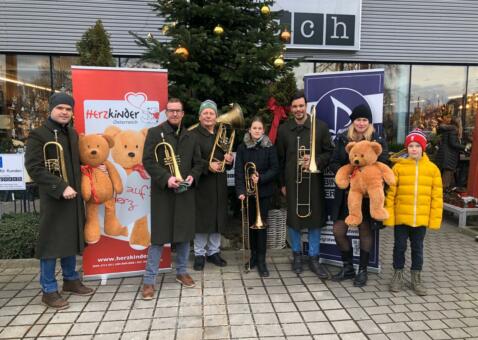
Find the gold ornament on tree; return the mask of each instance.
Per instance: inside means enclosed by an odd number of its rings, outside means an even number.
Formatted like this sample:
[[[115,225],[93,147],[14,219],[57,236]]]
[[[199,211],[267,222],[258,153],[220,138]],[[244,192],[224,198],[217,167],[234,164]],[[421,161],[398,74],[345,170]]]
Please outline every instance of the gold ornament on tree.
[[[263,5],[260,10],[263,15],[269,15],[271,10],[270,11],[270,7],[267,5]]]
[[[165,35],[169,32],[170,28],[170,26],[166,24],[164,25],[163,26],[161,30],[164,35]]]
[[[282,68],[284,66],[285,62],[283,58],[283,55],[280,55],[279,57],[274,60],[274,66],[277,68]]]
[[[281,32],[280,37],[281,41],[283,41],[285,43],[289,43],[291,39],[291,33],[286,29],[288,28],[283,28],[285,29]]]
[[[187,48],[181,46],[177,46],[179,47],[173,52],[180,57],[185,60],[188,59],[189,55],[189,52]]]
[[[224,30],[221,25],[218,24],[215,28],[214,27],[213,33],[218,36],[222,36],[224,32]]]

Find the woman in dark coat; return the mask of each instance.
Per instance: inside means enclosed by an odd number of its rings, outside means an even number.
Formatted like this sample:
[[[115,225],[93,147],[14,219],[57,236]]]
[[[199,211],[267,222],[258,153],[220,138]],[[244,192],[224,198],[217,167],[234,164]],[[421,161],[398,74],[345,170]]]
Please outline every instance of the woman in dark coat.
[[[193,268],[198,271],[203,270],[207,256],[207,261],[221,267],[226,266],[227,262],[220,256],[221,233],[227,228],[227,206],[228,202],[227,181],[227,175],[226,171],[220,172],[213,167],[219,169],[222,165],[220,161],[212,161],[211,168],[209,162],[217,133],[216,123],[217,113],[217,105],[211,100],[206,100],[201,105],[199,111],[199,125],[190,132],[199,146],[201,152],[202,164],[201,184],[196,188],[196,228],[194,240],[194,250],[195,258]],[[216,147],[216,158],[225,160],[225,171],[232,168],[233,154],[220,154],[224,152],[220,148]]]
[[[354,277],[354,286],[364,286],[367,281],[367,268],[369,261],[370,252],[372,245],[372,226],[377,225],[377,222],[372,220],[370,214],[369,199],[365,198],[362,203],[363,222],[359,227],[360,251],[360,257],[359,270],[356,276],[353,264],[353,250],[347,236],[348,227],[344,221],[348,214],[347,201],[348,189],[340,189],[336,186],[333,207],[331,219],[334,221],[333,230],[336,242],[342,254],[343,268],[339,273],[333,276],[334,281],[340,281]],[[360,105],[354,109],[350,118],[352,122],[347,131],[337,136],[335,140],[335,148],[329,165],[329,169],[336,174],[340,167],[349,163],[349,156],[346,151],[345,148],[348,143],[353,141],[357,142],[362,140],[377,141],[382,147],[382,152],[378,159],[378,161],[388,164],[388,149],[385,139],[378,135],[374,130],[372,122],[372,115],[368,106]]]
[[[251,180],[258,185],[260,213],[263,221],[267,220],[270,203],[274,190],[275,181],[279,172],[279,164],[276,150],[269,138],[265,134],[264,123],[260,117],[254,117],[249,130],[244,136],[243,143],[239,145],[236,153],[235,170],[235,179],[236,193],[241,202],[248,198],[247,197],[244,167],[247,163],[251,162],[255,164],[257,174],[251,174]],[[251,257],[249,261],[249,268],[254,268],[256,263],[260,277],[269,277],[269,272],[265,262],[267,243],[267,229],[253,229],[249,228],[249,240],[251,253]],[[249,196],[249,209],[248,214],[249,218],[248,225],[251,226],[255,224],[256,218],[256,196]]]
[[[440,141],[435,158],[435,162],[442,174],[444,189],[447,189],[454,185],[455,181],[454,178],[456,170],[458,166],[459,156],[460,152],[465,151],[465,146],[460,143],[460,139],[458,135],[458,127],[455,121],[453,123],[451,114],[443,115],[443,123],[438,128],[437,132]]]
[[[69,306],[68,302],[59,295],[55,274],[56,259],[60,257],[64,281],[63,290],[83,295],[92,295],[93,290],[81,284],[76,268],[76,255],[81,254],[84,247],[83,229],[85,221],[84,205],[81,196],[81,175],[77,132],[69,124],[73,113],[74,99],[66,93],[56,93],[50,99],[50,115],[45,123],[40,127],[30,132],[27,142],[25,158],[25,167],[34,182],[38,185],[41,205],[40,214],[39,237],[36,249],[36,257],[40,259],[40,282],[43,293],[42,302],[48,306],[57,309],[63,309]],[[62,146],[66,173],[62,177],[49,171],[45,165],[43,148],[45,144],[56,140]],[[47,159],[58,158],[58,153],[55,146],[48,146],[46,153]]]

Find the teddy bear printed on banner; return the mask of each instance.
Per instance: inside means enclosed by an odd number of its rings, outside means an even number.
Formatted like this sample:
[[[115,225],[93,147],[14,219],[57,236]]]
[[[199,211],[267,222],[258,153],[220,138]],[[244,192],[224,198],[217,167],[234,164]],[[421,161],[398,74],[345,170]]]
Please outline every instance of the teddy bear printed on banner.
[[[79,146],[82,176],[81,181],[81,190],[82,196],[86,204],[86,223],[84,229],[85,242],[89,244],[95,244],[100,240],[101,234],[101,224],[103,224],[104,234],[111,236],[127,236],[128,232],[127,228],[122,226],[116,215],[115,208],[115,195],[120,194],[123,190],[121,179],[116,169],[108,159],[110,151],[114,144],[114,140],[110,136],[98,134],[79,135]],[[104,207],[104,220],[100,224],[100,206]]]
[[[147,95],[142,92],[127,92],[124,97],[125,101],[135,108],[141,110],[140,121],[143,123],[153,124],[157,124],[162,120],[159,118],[165,115],[165,110],[158,112],[157,108],[148,106],[148,102]]]
[[[140,130],[123,130],[114,125],[106,127],[104,134],[113,138],[115,145],[112,149],[111,155],[122,181],[124,188],[123,192],[116,197],[116,205],[117,215],[122,224],[128,227],[129,232],[129,236],[128,240],[131,247],[137,250],[142,250],[150,245],[150,189],[151,185],[149,176],[142,165],[142,158],[145,139],[147,132],[147,128]]]
[[[346,189],[350,186],[348,197],[348,205],[349,213],[344,222],[351,227],[356,227],[360,225],[363,219],[362,212],[362,200],[367,194],[370,200],[370,214],[372,218],[378,221],[385,221],[389,216],[388,212],[384,207],[385,198],[383,185],[384,182],[389,185],[395,184],[395,177],[392,170],[385,164],[377,161],[378,157],[382,152],[382,146],[378,143],[364,140],[359,142],[351,142],[347,144],[346,150],[349,155],[349,159],[350,163],[343,166],[339,169],[335,177],[335,181],[338,187],[342,189]]]

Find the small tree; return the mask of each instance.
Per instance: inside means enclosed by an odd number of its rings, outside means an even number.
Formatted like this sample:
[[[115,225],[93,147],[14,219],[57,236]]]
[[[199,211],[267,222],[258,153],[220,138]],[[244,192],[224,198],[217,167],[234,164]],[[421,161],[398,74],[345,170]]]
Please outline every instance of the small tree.
[[[104,28],[101,20],[97,20],[96,24],[84,33],[81,40],[77,42],[76,46],[79,54],[79,64],[86,66],[115,66],[115,63],[110,46],[109,35]]]

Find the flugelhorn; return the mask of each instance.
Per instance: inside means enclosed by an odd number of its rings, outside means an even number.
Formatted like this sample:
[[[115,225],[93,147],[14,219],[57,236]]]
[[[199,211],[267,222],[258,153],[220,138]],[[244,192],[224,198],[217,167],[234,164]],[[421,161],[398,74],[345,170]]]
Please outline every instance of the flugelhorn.
[[[256,216],[255,223],[249,227],[253,229],[261,230],[259,229],[265,229],[266,226],[262,219],[260,211],[259,197],[259,193],[258,184],[253,182],[252,175],[257,173],[257,169],[255,163],[251,162],[247,162],[244,167],[245,178],[246,190],[246,194],[249,198],[249,196],[255,196],[256,210]]]
[[[60,177],[68,184],[68,180],[65,162],[64,155],[64,151],[62,145],[58,141],[58,136],[56,128],[54,134],[55,141],[51,141],[44,144],[43,148],[44,162],[46,169],[50,172]],[[53,148],[53,153],[54,151],[56,157],[48,158],[48,152],[49,148]]]
[[[165,149],[164,165],[169,167],[170,172],[172,176],[176,177],[177,180],[184,182],[179,169],[179,165],[180,160],[178,155],[177,157],[171,144],[166,141],[163,133],[161,133],[162,141],[156,145],[154,151],[155,159],[159,164],[158,152],[158,148],[163,145]]]
[[[316,107],[314,104],[309,115],[310,119],[310,132],[309,147],[302,145],[300,145],[300,137],[297,137],[297,157],[296,180],[296,213],[299,218],[308,218],[311,214],[311,184],[312,180],[311,175],[320,172],[316,163],[316,147],[315,143],[316,139]],[[306,184],[306,199],[303,201],[300,200],[301,195],[300,188],[302,184]],[[309,159],[309,166],[306,170],[304,166],[306,162],[307,154]]]

